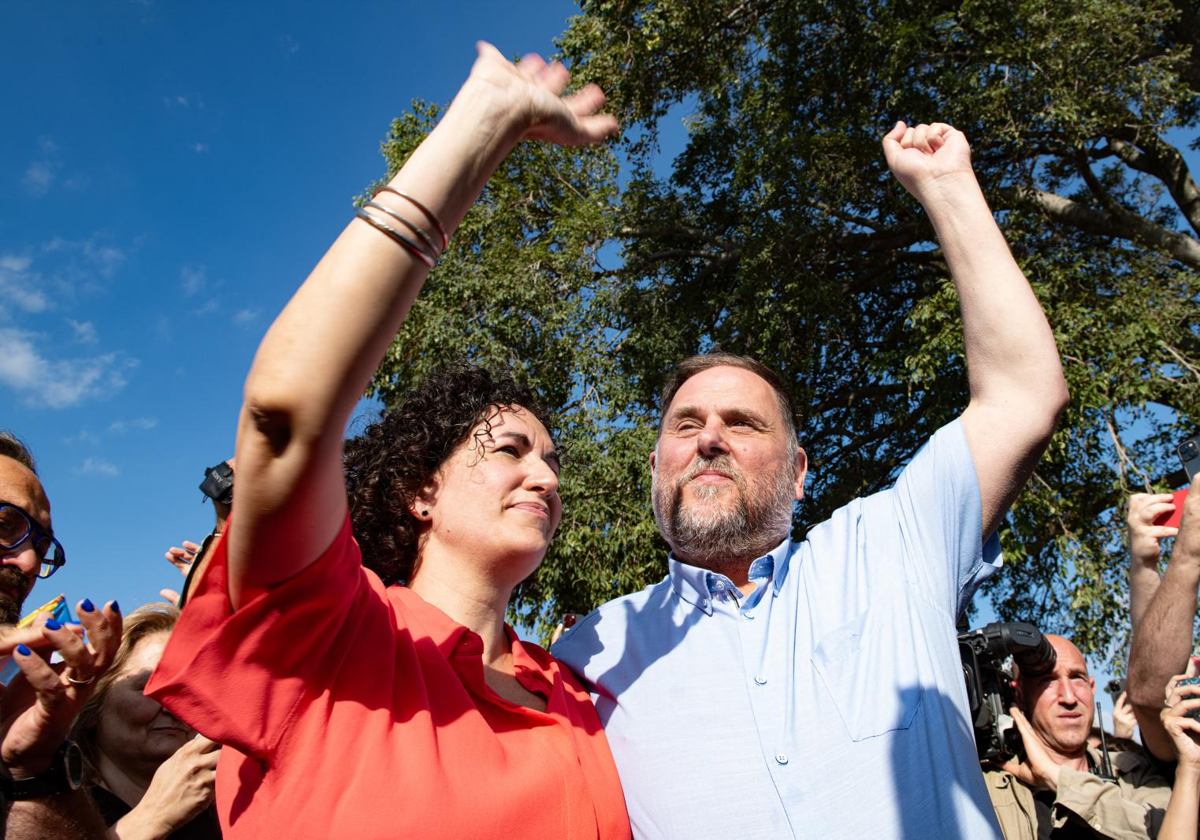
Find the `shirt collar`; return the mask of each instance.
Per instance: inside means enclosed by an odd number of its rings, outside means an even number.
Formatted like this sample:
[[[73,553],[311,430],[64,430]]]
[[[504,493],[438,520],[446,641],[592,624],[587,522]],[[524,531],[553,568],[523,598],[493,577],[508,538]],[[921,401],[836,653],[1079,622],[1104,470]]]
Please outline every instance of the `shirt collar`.
[[[712,598],[734,587],[732,581],[724,575],[679,561],[672,552],[668,558],[669,572],[672,588],[685,601],[711,615],[713,611]],[[769,580],[772,584],[773,594],[778,596],[789,569],[791,553],[791,538],[786,538],[770,552],[752,561],[748,577],[753,581]]]

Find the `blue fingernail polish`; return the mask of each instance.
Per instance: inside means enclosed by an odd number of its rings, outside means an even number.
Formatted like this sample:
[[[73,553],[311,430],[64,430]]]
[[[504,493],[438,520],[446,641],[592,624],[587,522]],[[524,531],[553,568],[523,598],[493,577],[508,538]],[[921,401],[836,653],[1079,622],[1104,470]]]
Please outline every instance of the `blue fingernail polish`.
[[[32,653],[31,649],[24,644],[19,644],[16,648],[17,652],[24,656],[28,656]]]
[[[45,628],[49,630],[54,631],[61,629],[61,624],[57,621],[53,619],[48,619],[45,624]]]
[[[118,603],[115,599],[111,604],[112,611],[119,614],[120,612],[120,608]]]
[[[93,612],[95,608],[93,604],[90,600],[85,598],[81,604],[81,607],[83,611],[88,613]]]

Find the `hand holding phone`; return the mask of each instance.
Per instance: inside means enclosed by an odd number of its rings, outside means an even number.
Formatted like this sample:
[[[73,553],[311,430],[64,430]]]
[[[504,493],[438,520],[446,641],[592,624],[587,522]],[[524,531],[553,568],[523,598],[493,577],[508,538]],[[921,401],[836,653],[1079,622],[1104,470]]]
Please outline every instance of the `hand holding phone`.
[[[1158,526],[1174,528],[1179,528],[1182,517],[1184,501],[1187,496],[1189,488],[1183,488],[1172,493],[1172,498],[1173,510],[1166,510],[1156,516],[1153,521],[1153,525]]]

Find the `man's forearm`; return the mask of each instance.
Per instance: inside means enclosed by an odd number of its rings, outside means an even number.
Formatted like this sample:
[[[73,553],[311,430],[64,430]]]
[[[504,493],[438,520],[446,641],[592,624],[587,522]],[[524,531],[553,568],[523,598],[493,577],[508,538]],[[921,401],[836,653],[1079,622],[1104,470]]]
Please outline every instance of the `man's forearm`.
[[[1131,647],[1128,689],[1129,698],[1134,705],[1157,710],[1162,707],[1164,689],[1170,677],[1185,671],[1192,646],[1193,624],[1197,606],[1197,589],[1200,584],[1200,558],[1188,556],[1177,550],[1162,579],[1161,583],[1134,634]]]
[[[1149,607],[1161,583],[1156,561],[1151,564],[1142,561],[1134,557],[1131,562],[1130,572],[1129,595],[1131,630],[1136,634]]]
[[[5,837],[9,840],[105,840],[107,829],[90,796],[82,790],[71,793],[31,800],[19,801],[11,804],[7,818]]]

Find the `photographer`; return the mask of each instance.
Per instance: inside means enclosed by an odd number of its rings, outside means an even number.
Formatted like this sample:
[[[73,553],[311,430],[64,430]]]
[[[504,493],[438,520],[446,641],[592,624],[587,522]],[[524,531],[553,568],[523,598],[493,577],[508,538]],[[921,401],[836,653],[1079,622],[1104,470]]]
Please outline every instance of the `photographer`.
[[[1058,657],[1054,669],[1038,677],[1017,675],[1018,706],[1010,710],[1022,739],[1025,757],[985,771],[989,792],[1006,840],[1033,840],[1037,838],[1084,837],[1127,839],[1156,837],[1170,798],[1170,788],[1149,759],[1135,752],[1110,752],[1108,756],[1116,782],[1107,781],[1098,774],[1104,763],[1100,753],[1086,745],[1094,716],[1094,683],[1081,652],[1068,639],[1047,635]]]
[[[193,586],[201,577],[208,561],[208,553],[214,542],[223,532],[232,507],[235,457],[231,457],[205,470],[205,480],[198,486],[206,498],[212,502],[216,519],[214,529],[198,544],[186,540],[182,541],[182,547],[170,547],[165,554],[166,559],[180,571],[185,578],[182,595],[174,590],[164,589],[159,591],[164,599],[182,609]]]

